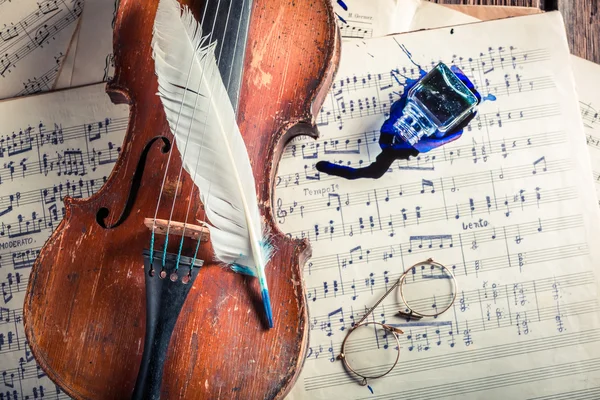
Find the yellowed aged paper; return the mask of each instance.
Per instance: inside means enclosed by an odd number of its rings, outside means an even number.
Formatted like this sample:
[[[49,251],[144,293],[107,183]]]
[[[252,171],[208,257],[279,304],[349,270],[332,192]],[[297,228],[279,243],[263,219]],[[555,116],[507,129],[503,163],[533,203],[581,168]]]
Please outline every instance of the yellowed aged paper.
[[[600,65],[588,61],[572,55],[573,69],[582,116],[585,135],[591,161],[592,171],[594,183],[599,200],[600,198]]]
[[[42,1],[26,0],[12,1],[0,0],[0,99],[33,94],[51,90],[59,73],[61,64],[83,8],[83,0],[46,0]]]
[[[317,141],[299,140],[288,146],[278,172],[275,203],[280,227],[292,236],[309,238],[314,252],[304,273],[310,317],[310,343],[303,371],[289,398],[472,399],[594,398],[600,396],[600,323],[597,297],[598,213],[580,113],[569,63],[569,51],[559,13],[539,15],[430,30],[376,39],[344,49],[335,85],[317,121],[323,137]],[[393,101],[402,91],[403,76],[417,77],[414,62],[428,69],[440,60],[460,67],[475,83],[484,97],[493,94],[497,100],[482,103],[477,117],[457,141],[408,161],[399,161],[379,180],[346,181],[319,173],[314,167],[316,161],[327,160],[353,166],[369,165],[378,153],[377,135]],[[450,311],[435,319],[407,322],[394,316],[401,305],[393,298],[377,309],[371,319],[402,327],[400,364],[388,377],[369,381],[372,392],[350,377],[337,359],[345,333],[407,267],[430,256],[453,269],[459,284],[458,299]],[[394,343],[376,335],[363,343],[364,358],[373,360],[375,373],[385,371]],[[412,62],[398,45],[412,53]]]
[[[31,268],[43,244],[63,218],[65,211],[63,200],[66,195],[77,198],[88,197],[101,188],[109,175],[120,152],[129,116],[127,106],[112,104],[105,92],[105,83],[76,89],[32,96],[0,102],[0,285],[2,292],[0,299],[0,393],[10,393],[10,399],[64,399],[69,398],[55,386],[38,366],[29,349],[24,332],[22,308]]]

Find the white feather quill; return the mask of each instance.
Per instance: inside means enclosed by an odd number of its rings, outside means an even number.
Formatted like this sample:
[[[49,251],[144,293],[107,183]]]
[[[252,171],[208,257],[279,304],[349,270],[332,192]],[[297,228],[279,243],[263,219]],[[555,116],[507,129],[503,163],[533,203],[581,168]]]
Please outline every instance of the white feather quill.
[[[210,236],[217,260],[230,265],[234,271],[254,276],[259,279],[268,323],[272,327],[273,323],[267,283],[264,269],[270,257],[271,247],[261,221],[257,200],[254,177],[246,147],[236,122],[236,116],[218,69],[213,46],[208,44],[197,21],[187,7],[182,8],[177,0],[160,0],[155,20],[152,46],[159,86],[159,92],[169,124],[181,153],[184,167],[198,187],[209,223]]]

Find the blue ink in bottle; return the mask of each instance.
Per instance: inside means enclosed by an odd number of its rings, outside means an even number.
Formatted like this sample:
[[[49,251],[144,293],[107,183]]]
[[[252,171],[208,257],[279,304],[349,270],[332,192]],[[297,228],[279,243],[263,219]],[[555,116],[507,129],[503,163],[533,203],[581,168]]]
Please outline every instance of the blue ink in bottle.
[[[321,172],[349,179],[369,178],[376,179],[384,175],[395,160],[406,160],[421,153],[427,152],[457,139],[462,135],[463,130],[476,115],[478,105],[482,100],[473,83],[455,66],[449,67],[441,62],[427,73],[412,60],[412,56],[405,47],[399,44],[400,48],[419,69],[420,78],[416,80],[406,77],[397,70],[391,70],[392,77],[401,85],[399,76],[405,79],[404,90],[400,98],[392,104],[389,117],[381,127],[379,142],[382,151],[370,165],[358,169],[325,161],[321,161],[316,164],[316,169]],[[485,100],[495,100],[494,95],[488,95]]]
[[[409,90],[405,107],[397,112],[396,119],[392,126],[395,133],[412,147],[424,137],[429,137],[433,135],[438,138],[444,137],[475,111],[479,100],[455,73],[443,63],[440,63],[421,79]]]

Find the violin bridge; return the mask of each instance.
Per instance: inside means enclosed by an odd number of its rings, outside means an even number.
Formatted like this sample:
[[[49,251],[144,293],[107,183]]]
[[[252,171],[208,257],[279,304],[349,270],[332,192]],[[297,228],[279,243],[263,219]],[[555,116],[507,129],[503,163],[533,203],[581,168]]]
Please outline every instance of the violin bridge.
[[[190,238],[195,240],[199,240],[203,242],[208,241],[209,237],[209,229],[205,226],[196,225],[174,221],[170,221],[162,219],[144,218],[144,225],[151,230],[154,228],[157,234],[166,235],[169,229],[169,234],[173,234]]]

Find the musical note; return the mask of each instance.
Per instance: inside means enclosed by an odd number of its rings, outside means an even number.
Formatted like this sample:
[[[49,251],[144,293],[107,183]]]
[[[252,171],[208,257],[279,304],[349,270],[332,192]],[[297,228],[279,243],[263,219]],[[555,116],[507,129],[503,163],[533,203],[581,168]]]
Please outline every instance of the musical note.
[[[544,156],[534,161],[533,166],[534,168],[532,172],[533,174],[537,174],[537,168],[538,164],[543,164],[543,168],[542,171],[545,172],[547,171],[547,168],[545,156]]]
[[[326,247],[316,247],[311,260],[313,272],[307,285],[321,293],[322,282],[327,280],[329,293],[326,303],[311,302],[311,316],[327,324],[327,314],[341,307],[346,317],[345,326],[351,326],[364,306],[371,306],[401,271],[428,257],[443,261],[464,286],[453,309],[433,322],[448,324],[437,326],[409,326],[401,339],[401,347],[413,351],[428,351],[435,361],[437,348],[462,353],[468,347],[489,349],[500,329],[510,327],[508,342],[527,352],[526,338],[541,323],[552,324],[557,316],[574,321],[579,317],[556,311],[556,305],[548,302],[552,276],[576,284],[572,273],[561,273],[552,266],[577,258],[586,264],[591,258],[592,248],[584,231],[590,229],[583,208],[570,208],[580,201],[590,203],[589,197],[576,200],[586,190],[575,177],[578,168],[569,146],[582,147],[564,131],[578,124],[558,124],[566,112],[548,97],[558,88],[556,76],[538,69],[541,65],[554,71],[549,62],[554,51],[545,45],[525,46],[498,41],[464,53],[476,55],[471,58],[453,49],[452,63],[477,80],[476,84],[482,91],[498,97],[498,103],[482,102],[478,115],[457,141],[411,159],[397,161],[381,179],[373,181],[343,181],[322,174],[318,182],[305,180],[304,174],[313,175],[317,171],[295,161],[290,147],[285,151],[278,175],[281,182],[292,180],[295,173],[301,174],[298,186],[312,190],[339,183],[334,193],[349,203],[343,207],[344,221],[337,217],[338,199],[326,192],[314,196],[279,184],[276,191],[286,204],[305,204],[305,218],[288,217],[280,227],[294,238],[306,235],[315,223],[324,228],[333,219],[336,232]],[[320,127],[325,138],[316,142],[332,150],[354,149],[354,154],[335,154],[335,163],[355,166],[368,155],[372,158],[377,128],[370,120],[376,111],[382,121],[389,110],[376,110],[385,103],[387,109],[401,92],[405,77],[413,77],[410,63],[397,60],[391,65],[377,48],[385,39],[378,43],[362,43],[355,49],[344,47],[350,60],[365,48],[378,59],[371,71],[360,67],[342,69],[346,75],[337,77],[325,110],[317,120],[330,123]],[[343,371],[326,370],[322,361],[310,357],[311,371],[305,375],[302,394],[324,393],[332,395],[352,384]],[[311,331],[311,346],[327,348],[344,340],[332,316],[332,336]],[[417,385],[420,391],[399,392],[396,384],[381,384],[377,394],[392,398],[421,396],[426,387]],[[363,342],[361,352],[370,355],[394,342],[380,336],[379,341]],[[395,323],[386,311],[391,304],[385,303],[375,314],[375,320]],[[425,307],[439,308],[439,301],[417,296]],[[346,112],[341,112],[333,105],[341,89]],[[430,61],[444,58],[429,50],[425,68],[429,68]],[[575,304],[586,295],[571,291],[570,304]],[[587,284],[593,285],[594,270],[585,268]],[[558,339],[547,330],[541,335],[550,342]],[[335,279],[339,288],[334,302],[332,283]],[[335,122],[338,115],[343,122],[342,133]],[[304,141],[294,141],[296,155]],[[328,158],[324,152],[320,152],[314,162]],[[535,271],[535,281],[523,278]],[[409,44],[411,33],[401,39]],[[463,368],[470,368],[467,354]],[[560,237],[574,238],[566,244]]]
[[[77,19],[82,10],[80,1],[72,2],[49,0],[38,2],[31,0],[22,0],[17,7],[4,9],[0,14],[0,79],[2,83],[0,87],[0,98],[4,98],[50,90],[53,86],[60,67],[58,56],[67,49],[70,40],[75,28]]]
[[[2,382],[7,388],[14,384],[17,398],[37,398],[53,396],[55,387],[36,364],[25,342],[21,309],[15,307],[22,305],[30,271],[44,243],[65,214],[64,197],[88,197],[100,189],[105,182],[119,151],[128,121],[127,107],[112,107],[101,86],[75,90],[73,99],[50,94],[4,102],[0,106],[0,116],[5,123],[0,131],[0,179],[2,190],[0,197],[0,269],[5,272],[0,277],[2,293],[0,312],[0,354],[11,354],[9,358],[4,358],[0,372],[5,371]],[[92,134],[100,132],[101,136],[89,146],[87,131],[80,127],[88,125],[94,128]],[[92,171],[94,152],[103,154],[96,154],[96,170]],[[56,398],[67,398],[61,392]],[[20,35],[9,42],[22,39]],[[64,109],[75,111],[65,114]],[[338,280],[337,289],[342,290]]]

